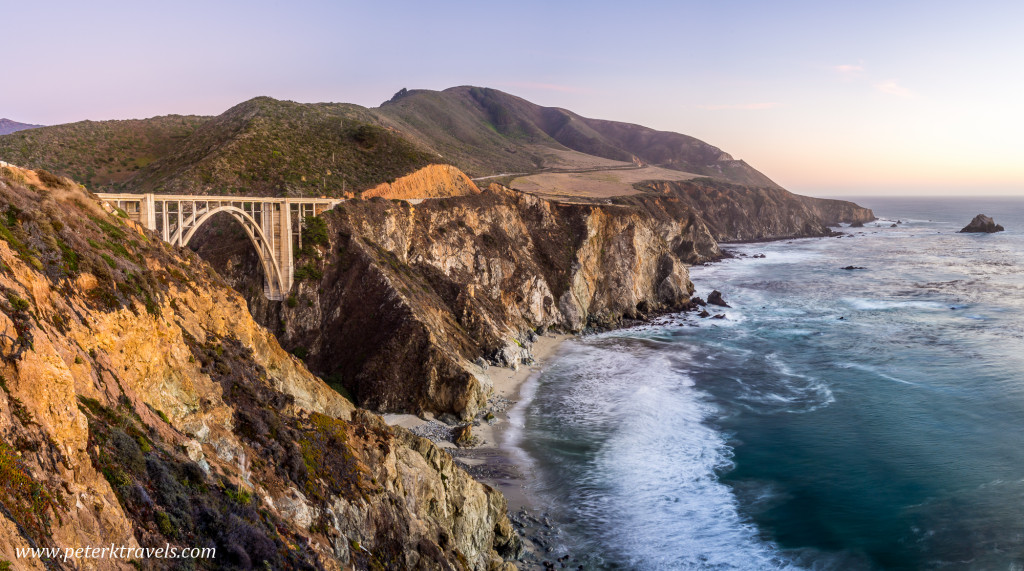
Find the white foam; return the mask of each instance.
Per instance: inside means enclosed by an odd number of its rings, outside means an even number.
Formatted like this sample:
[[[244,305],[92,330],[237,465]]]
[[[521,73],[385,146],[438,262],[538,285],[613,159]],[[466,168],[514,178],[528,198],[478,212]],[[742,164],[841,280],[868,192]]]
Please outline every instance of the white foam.
[[[571,375],[559,420],[586,433],[605,436],[599,451],[575,488],[588,491],[575,502],[579,517],[606,524],[606,546],[630,569],[779,569],[792,567],[771,544],[761,540],[755,527],[740,516],[733,491],[718,480],[717,473],[731,467],[732,452],[724,436],[704,423],[718,412],[705,395],[665,354],[632,345],[627,349],[605,340],[584,341],[577,351],[563,355],[558,364],[562,373]]]
[[[886,380],[902,384],[914,386],[923,386],[918,383],[906,380],[883,372],[874,367],[858,363],[837,363],[838,366],[844,368],[851,368],[866,372]]]
[[[773,379],[766,379],[754,384],[740,382],[741,388],[737,395],[738,401],[747,409],[758,414],[800,414],[815,411],[832,404],[836,399],[829,385],[820,378],[795,372],[775,353],[765,356],[765,362],[769,370],[773,371],[778,375]]]
[[[948,305],[939,302],[921,301],[881,300],[874,299],[856,298],[844,298],[842,301],[855,309],[870,311],[884,311],[900,309],[944,310],[948,310]]]

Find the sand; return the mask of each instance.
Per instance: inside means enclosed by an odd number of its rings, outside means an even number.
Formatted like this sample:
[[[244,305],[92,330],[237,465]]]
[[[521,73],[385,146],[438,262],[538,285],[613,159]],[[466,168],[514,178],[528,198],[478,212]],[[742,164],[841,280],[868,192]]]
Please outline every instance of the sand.
[[[503,492],[508,500],[510,511],[524,507],[533,508],[530,499],[523,489],[527,475],[514,457],[513,451],[505,441],[505,433],[509,427],[508,412],[520,400],[522,387],[532,377],[539,375],[557,354],[561,344],[574,336],[549,333],[538,337],[530,349],[536,362],[515,369],[491,366],[485,372],[494,384],[490,402],[499,404],[488,409],[494,413],[494,419],[488,422],[481,419],[479,415],[472,429],[476,442],[476,446],[461,448],[442,437],[446,427],[430,413],[424,414],[423,418],[409,414],[382,414],[388,424],[401,426],[426,436],[451,454],[475,478]]]

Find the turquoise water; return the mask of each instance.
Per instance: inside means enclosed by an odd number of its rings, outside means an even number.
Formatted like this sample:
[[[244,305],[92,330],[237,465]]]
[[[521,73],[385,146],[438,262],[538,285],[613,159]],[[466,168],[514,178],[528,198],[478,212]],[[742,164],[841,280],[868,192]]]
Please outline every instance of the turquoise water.
[[[534,476],[531,491],[561,526],[559,551],[587,556],[588,569],[1024,569],[1024,200],[931,201],[869,198],[858,200],[884,219],[852,232],[852,237],[731,246],[739,254],[765,253],[765,258],[739,258],[691,270],[700,296],[718,288],[732,305],[725,320],[668,317],[652,325],[572,340],[527,391],[533,396],[521,403],[522,433],[512,432]],[[1010,230],[994,235],[956,234],[979,211],[990,215]]]

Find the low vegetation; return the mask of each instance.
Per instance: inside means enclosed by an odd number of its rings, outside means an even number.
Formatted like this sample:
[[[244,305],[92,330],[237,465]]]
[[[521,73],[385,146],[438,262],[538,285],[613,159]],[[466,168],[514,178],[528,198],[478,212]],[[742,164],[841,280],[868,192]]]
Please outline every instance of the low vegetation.
[[[125,182],[158,157],[167,154],[195,131],[207,118],[192,116],[166,116],[142,120],[112,121],[88,121],[22,131],[0,137],[0,155],[8,162],[31,168],[42,168],[78,181],[95,191],[114,191],[125,187]]]

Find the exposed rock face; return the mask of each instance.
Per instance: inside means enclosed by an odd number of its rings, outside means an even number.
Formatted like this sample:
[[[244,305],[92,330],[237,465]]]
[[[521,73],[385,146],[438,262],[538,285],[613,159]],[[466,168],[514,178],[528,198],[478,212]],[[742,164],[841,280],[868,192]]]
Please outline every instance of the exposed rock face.
[[[799,237],[824,236],[831,234],[827,226],[841,222],[870,221],[875,219],[872,212],[849,202],[799,196],[779,188],[754,188],[704,179],[687,181],[659,182],[642,183],[642,187],[655,192],[680,199],[704,221],[714,238],[721,242],[759,241]]]
[[[827,226],[836,226],[842,223],[848,223],[853,227],[863,227],[864,223],[876,220],[872,210],[860,206],[850,201],[817,198],[798,195],[792,195],[802,202],[805,207],[814,214]]]
[[[529,349],[534,331],[545,327],[577,332],[589,327],[607,327],[654,312],[683,308],[692,290],[685,263],[710,259],[721,253],[698,219],[680,214],[678,201],[665,208],[560,204],[493,185],[481,194],[427,201],[416,206],[377,199],[347,202],[325,216],[331,241],[296,263],[301,267],[310,264],[317,278],[298,283],[290,303],[268,303],[252,284],[246,287],[253,312],[277,331],[285,346],[304,354],[306,361],[332,383],[350,389],[360,404],[384,410],[451,412],[466,418],[483,405],[491,386],[485,372],[475,361],[483,355],[492,363],[515,367],[532,359]],[[233,266],[245,275],[252,263],[244,261]]]
[[[379,197],[389,199],[414,199],[437,198],[479,194],[480,190],[466,174],[451,165],[429,165],[411,174],[403,177],[391,183],[384,183],[362,193],[361,197],[365,199]]]
[[[348,201],[326,216],[328,241],[295,262],[306,279],[299,282],[287,304],[269,302],[263,297],[257,261],[247,245],[225,253],[221,241],[200,252],[212,259],[247,296],[253,314],[332,385],[350,391],[361,405],[382,410],[445,413],[469,417],[484,403],[491,384],[478,358],[503,366],[517,366],[529,360],[532,332],[546,327],[575,333],[590,327],[609,327],[659,311],[677,310],[687,305],[692,288],[685,265],[722,257],[716,240],[749,240],[830,235],[830,231],[799,197],[779,189],[755,189],[709,181],[678,183],[643,183],[643,193],[617,199],[611,204],[582,204],[554,202],[494,185],[483,193],[426,201],[415,206],[378,199]],[[871,213],[853,206],[849,214],[867,218]]]
[[[0,428],[0,559],[14,560],[15,547],[154,546],[216,547],[217,560],[197,563],[205,568],[342,569],[354,568],[507,569],[499,554],[515,551],[518,542],[506,517],[504,497],[471,479],[434,445],[351,405],[312,374],[247,314],[244,300],[193,254],[182,255],[123,219],[106,213],[80,188],[47,174],[5,168],[0,174]],[[102,561],[97,568],[132,568],[127,562]],[[42,562],[19,560],[16,568],[42,568]]]
[[[980,213],[966,226],[958,232],[965,233],[993,233],[1003,231],[1005,230],[1003,226],[996,224],[992,218]]]

